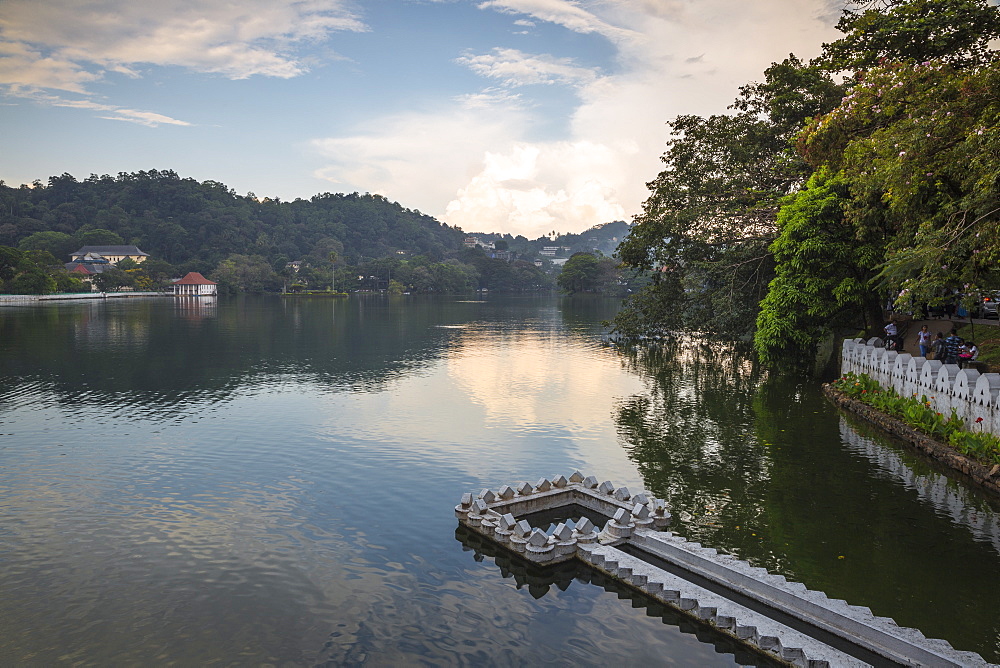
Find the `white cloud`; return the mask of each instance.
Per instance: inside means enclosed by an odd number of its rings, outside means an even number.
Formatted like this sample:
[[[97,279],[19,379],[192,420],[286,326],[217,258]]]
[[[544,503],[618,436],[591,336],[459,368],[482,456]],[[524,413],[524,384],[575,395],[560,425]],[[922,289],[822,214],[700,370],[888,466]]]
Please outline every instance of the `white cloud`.
[[[476,55],[468,54],[459,58],[458,62],[468,67],[475,73],[488,78],[500,80],[502,85],[513,87],[526,85],[564,83],[572,85],[583,85],[594,81],[598,76],[592,69],[576,66],[571,58],[557,58],[545,55],[529,55],[515,49],[496,48],[490,54]]]
[[[725,113],[739,86],[761,77],[764,68],[792,52],[811,58],[836,32],[823,18],[832,0],[751,0],[737,4],[725,0],[631,0],[489,0],[478,7],[521,16],[516,21],[547,22],[579,33],[603,36],[615,47],[614,60],[598,74],[569,58],[498,47],[482,55],[463,55],[458,61],[501,87],[468,94],[454,107],[373,122],[363,132],[319,142],[328,155],[341,156],[324,174],[346,184],[375,183],[378,191],[402,202],[419,202],[422,210],[469,231],[500,231],[536,237],[547,231],[580,231],[595,224],[633,217],[648,194],[645,184],[663,167],[659,160],[669,134],[666,122],[680,113]],[[546,82],[571,85],[580,102],[566,113],[563,140],[533,141],[532,132],[542,121],[527,88],[519,88],[519,99],[504,98],[503,90]]]
[[[569,0],[488,0],[479,4],[480,9],[493,9],[504,13],[517,14],[525,14],[541,21],[555,23],[575,32],[586,34],[597,33],[615,41],[636,36],[635,32],[609,23],[583,7],[580,3]]]
[[[488,110],[500,106],[505,106],[509,108],[520,108],[521,98],[520,94],[514,93],[508,89],[500,88],[487,88],[475,93],[466,94],[456,98],[462,108],[469,110],[479,109]]]
[[[161,0],[155,3],[120,0],[99,0],[85,3],[74,0],[4,0],[0,5],[0,84],[12,95],[41,90],[58,90],[87,94],[87,85],[103,78],[107,71],[137,77],[144,66],[177,66],[236,79],[257,75],[285,78],[301,75],[307,68],[295,55],[296,45],[323,39],[338,30],[362,31],[365,27],[340,0],[244,0],[237,4],[181,0]]]
[[[100,79],[99,75],[88,72],[70,60],[47,57],[23,44],[0,42],[0,83],[13,92],[35,91],[41,89],[53,89],[76,93],[85,93],[85,85]]]
[[[157,127],[164,124],[169,125],[190,126],[190,123],[169,117],[158,113],[127,109],[115,109],[112,115],[100,117],[110,120],[118,120],[130,122],[150,127]]]
[[[479,171],[482,156],[494,147],[509,145],[510,139],[529,121],[526,113],[513,99],[481,97],[472,104],[465,98],[448,102],[446,106],[427,111],[414,111],[376,119],[350,136],[319,139],[312,142],[315,149],[329,164],[314,175],[333,184],[339,189],[355,189],[378,193],[434,215],[441,215],[444,203],[453,198],[457,188],[471,179]]]
[[[168,125],[189,126],[190,123],[153,112],[120,108],[88,98],[80,99],[69,99],[43,91],[33,87],[28,87],[18,92],[20,97],[49,106],[103,112],[107,115],[98,116],[108,120],[119,120],[131,122],[150,127],[157,127],[164,124]]]
[[[536,238],[553,229],[561,232],[576,231],[595,224],[628,218],[617,189],[622,177],[622,163],[630,153],[586,141],[543,144],[518,143],[503,153],[486,153],[480,173],[473,177],[448,205],[444,217],[449,223],[470,231],[489,231],[508,232]]]

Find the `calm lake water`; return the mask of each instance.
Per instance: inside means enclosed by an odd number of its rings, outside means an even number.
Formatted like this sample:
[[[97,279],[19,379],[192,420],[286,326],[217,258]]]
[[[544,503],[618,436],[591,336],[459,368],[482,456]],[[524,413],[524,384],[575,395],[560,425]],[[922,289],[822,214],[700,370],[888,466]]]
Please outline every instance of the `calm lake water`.
[[[0,309],[0,665],[598,665],[732,665],[753,660],[736,647],[582,570],[526,571],[460,533],[452,510],[463,492],[578,470],[668,499],[675,516],[674,530],[969,650],[1000,661],[1000,505],[863,425],[843,417],[822,398],[817,383],[765,376],[739,351],[689,343],[627,353],[602,345],[600,321],[614,314],[613,301],[558,299],[362,298],[319,300],[266,297],[205,302],[152,298]]]

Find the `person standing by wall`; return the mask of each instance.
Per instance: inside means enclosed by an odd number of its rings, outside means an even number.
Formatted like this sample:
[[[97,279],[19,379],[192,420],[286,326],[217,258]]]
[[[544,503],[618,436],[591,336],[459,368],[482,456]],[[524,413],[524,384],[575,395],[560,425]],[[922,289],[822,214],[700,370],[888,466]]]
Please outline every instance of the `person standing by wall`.
[[[944,364],[957,364],[958,360],[959,350],[964,341],[962,338],[957,335],[957,330],[954,326],[951,330],[950,335],[945,340],[945,355]]]
[[[894,319],[890,319],[890,321],[885,325],[884,330],[886,337],[886,349],[898,349],[897,334],[897,327]]]
[[[931,351],[931,333],[930,333],[927,325],[923,325],[917,335],[917,342],[921,357],[928,358],[929,354]]]
[[[939,360],[943,360],[945,355],[945,340],[942,332],[938,332],[932,344],[932,349],[933,359]]]

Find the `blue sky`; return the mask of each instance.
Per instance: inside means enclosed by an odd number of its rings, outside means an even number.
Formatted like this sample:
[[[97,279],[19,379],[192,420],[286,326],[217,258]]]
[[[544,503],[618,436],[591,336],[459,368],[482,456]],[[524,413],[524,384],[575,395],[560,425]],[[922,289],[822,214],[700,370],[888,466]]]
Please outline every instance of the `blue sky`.
[[[742,85],[791,52],[807,58],[818,54],[822,42],[834,39],[839,0],[377,0],[369,3],[338,0],[43,0],[1,0],[0,9],[0,179],[13,186],[67,172],[77,176],[170,168],[183,177],[224,182],[239,193],[290,200],[323,192],[374,192],[469,231],[499,231],[536,237],[549,231],[573,232],[638,213],[667,138],[666,121],[680,113],[723,113]]]

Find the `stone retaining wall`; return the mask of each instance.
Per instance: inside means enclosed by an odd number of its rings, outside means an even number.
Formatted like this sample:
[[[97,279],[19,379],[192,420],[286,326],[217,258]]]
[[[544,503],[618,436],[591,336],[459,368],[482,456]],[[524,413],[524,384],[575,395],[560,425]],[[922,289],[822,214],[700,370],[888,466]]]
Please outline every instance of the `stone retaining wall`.
[[[843,342],[841,373],[866,374],[885,388],[893,388],[903,396],[925,396],[937,412],[948,416],[953,408],[969,429],[979,429],[1000,435],[1000,373],[982,373],[972,368],[962,369],[957,365],[885,349],[882,339],[874,338],[867,341],[860,338]]]
[[[0,295],[0,305],[21,305],[60,300],[89,300],[115,298],[148,297],[159,297],[172,296],[172,293],[147,291],[149,292],[129,291],[127,292],[113,292],[109,293],[97,292],[75,293],[61,293],[45,295],[10,295],[4,294]]]

